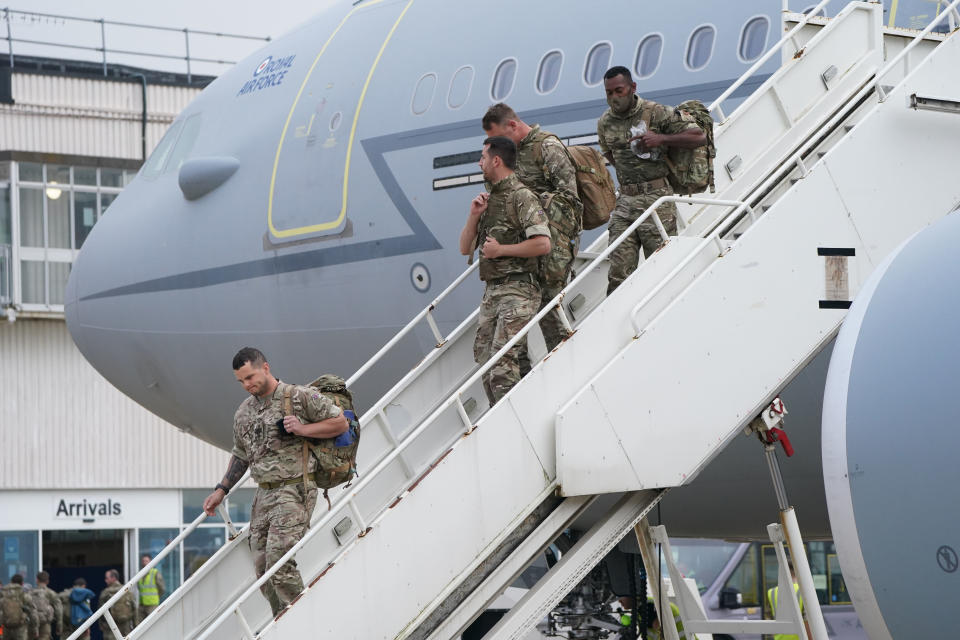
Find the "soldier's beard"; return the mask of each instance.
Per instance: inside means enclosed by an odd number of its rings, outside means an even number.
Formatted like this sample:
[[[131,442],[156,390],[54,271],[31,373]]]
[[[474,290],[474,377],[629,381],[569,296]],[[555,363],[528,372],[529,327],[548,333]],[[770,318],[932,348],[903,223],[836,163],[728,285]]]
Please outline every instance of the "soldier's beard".
[[[627,114],[633,106],[634,102],[634,95],[629,96],[611,96],[607,98],[607,102],[613,112],[620,114]]]

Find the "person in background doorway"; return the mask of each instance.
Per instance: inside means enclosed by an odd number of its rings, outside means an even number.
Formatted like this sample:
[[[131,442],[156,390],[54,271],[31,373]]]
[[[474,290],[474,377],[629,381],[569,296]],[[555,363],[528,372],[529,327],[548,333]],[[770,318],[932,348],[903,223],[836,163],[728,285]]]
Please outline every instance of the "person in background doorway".
[[[74,586],[70,591],[69,595],[70,607],[70,619],[72,627],[75,629],[82,625],[85,621],[93,615],[91,604],[92,600],[96,597],[95,593],[86,587],[86,580],[82,577],[78,577],[74,582]],[[90,637],[89,627],[81,637],[87,638]]]
[[[24,591],[22,574],[15,574],[10,579],[10,583],[0,588],[0,622],[2,622],[4,631],[3,640],[26,640],[34,638],[37,624],[37,614],[32,601]]]
[[[138,624],[144,620],[148,615],[154,611],[159,604],[166,591],[162,575],[158,569],[154,567],[138,581],[139,605]],[[141,558],[141,568],[145,567],[150,563],[151,559],[150,555],[144,554]]]
[[[133,629],[136,612],[136,604],[132,593],[127,589],[110,609],[110,613],[120,632],[125,636],[130,633]],[[105,572],[104,578],[107,586],[100,594],[99,604],[102,608],[111,598],[121,590],[124,585],[119,581],[119,572],[113,568]],[[111,631],[106,617],[101,617],[99,623],[101,630],[106,637],[110,637]]]

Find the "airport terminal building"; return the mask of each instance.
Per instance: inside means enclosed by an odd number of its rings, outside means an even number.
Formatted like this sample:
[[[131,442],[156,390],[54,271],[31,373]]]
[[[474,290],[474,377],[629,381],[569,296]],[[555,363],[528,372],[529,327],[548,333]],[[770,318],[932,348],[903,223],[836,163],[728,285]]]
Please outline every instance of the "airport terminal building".
[[[51,572],[51,587],[60,590],[82,575],[97,592],[103,587],[104,569],[117,568],[126,579],[138,569],[140,554],[155,554],[200,514],[200,505],[226,467],[229,454],[180,431],[126,398],[88,364],[70,338],[64,318],[64,290],[71,267],[89,233],[145,160],[177,115],[212,78],[107,64],[7,55],[0,57],[0,384],[0,430],[0,540],[3,554],[0,583],[20,572],[30,584],[39,569]],[[218,516],[207,520],[161,566],[168,592],[177,587],[225,541],[230,532]],[[230,517],[239,525],[249,520],[253,489],[238,489],[229,496]],[[231,375],[225,360],[224,375]]]

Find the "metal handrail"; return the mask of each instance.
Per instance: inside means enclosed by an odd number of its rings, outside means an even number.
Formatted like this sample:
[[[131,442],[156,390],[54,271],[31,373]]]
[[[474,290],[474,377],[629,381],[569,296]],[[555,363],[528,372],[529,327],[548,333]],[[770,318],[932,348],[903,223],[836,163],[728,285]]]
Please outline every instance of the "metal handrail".
[[[201,512],[185,529],[162,549],[152,560],[129,580],[124,585],[119,591],[100,607],[69,636],[66,640],[76,640],[98,620],[102,617],[106,617],[109,625],[114,634],[116,640],[124,640],[108,610],[143,577],[154,568],[168,555],[208,517],[205,512]],[[225,501],[218,506],[221,517],[232,526]],[[239,486],[246,480],[249,472],[237,482],[235,486]],[[217,553],[226,549],[226,544]],[[181,588],[190,580],[188,579]]]
[[[783,36],[777,44],[772,47],[762,56],[708,107],[708,111],[716,111],[718,121],[723,122],[726,118],[722,110],[722,103],[750,77],[758,70],[776,53],[781,49],[788,40],[794,41],[795,36],[799,30],[803,28],[813,16],[820,12],[831,0],[822,0],[819,4],[808,12],[805,16],[793,29]]]
[[[163,59],[182,60],[186,62],[186,72],[188,83],[192,81],[191,62],[198,62],[225,65],[235,64],[236,61],[197,57],[190,54],[190,35],[241,40],[271,42],[271,37],[254,36],[185,28],[179,28],[145,24],[30,11],[17,10],[5,7],[2,18],[6,23],[6,37],[10,67],[14,68],[15,62],[13,43],[27,44],[100,52],[104,76],[108,75],[107,62],[107,53]],[[100,47],[70,44],[62,42],[17,38],[13,37],[11,25],[13,21],[10,16],[26,17],[88,23],[100,25]],[[122,27],[167,32],[184,33],[184,55],[173,55],[156,52],[115,49],[108,49],[106,43],[106,26]]]
[[[371,482],[406,450],[438,417],[456,403],[461,417],[465,419],[466,413],[460,397],[498,362],[501,357],[527,335],[534,326],[538,326],[540,320],[555,308],[559,310],[562,321],[566,319],[561,303],[567,292],[578,285],[645,221],[652,216],[663,240],[667,242],[669,238],[654,207],[650,207],[629,226],[558,294],[533,317],[527,324],[451,394],[399,444],[355,485],[349,493],[342,496],[323,517],[312,526],[305,535],[252,585],[237,598],[197,639],[205,640],[232,614],[239,616],[243,630],[249,630],[249,625],[239,608],[255,592],[304,546]],[[468,430],[472,428],[470,421],[466,419],[464,428]],[[681,199],[679,195],[664,198]],[[743,203],[735,203],[742,208]],[[251,632],[248,637],[254,640]]]
[[[909,64],[909,54],[944,18],[957,10],[960,0],[954,0],[943,11],[930,22],[927,27],[918,34],[904,49],[877,72],[874,82],[880,102],[884,102],[888,94],[880,83],[881,79],[897,64],[903,59],[905,65],[904,74],[904,78],[910,73]]]

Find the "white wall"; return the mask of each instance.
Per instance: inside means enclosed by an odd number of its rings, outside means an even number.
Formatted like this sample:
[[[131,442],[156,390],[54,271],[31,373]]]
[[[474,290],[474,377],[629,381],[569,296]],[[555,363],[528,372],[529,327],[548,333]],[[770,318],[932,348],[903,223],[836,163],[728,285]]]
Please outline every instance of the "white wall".
[[[0,320],[0,489],[87,488],[210,488],[223,476],[229,454],[186,434],[150,413],[119,392],[87,363],[71,340],[64,321],[20,319],[13,324]]]

